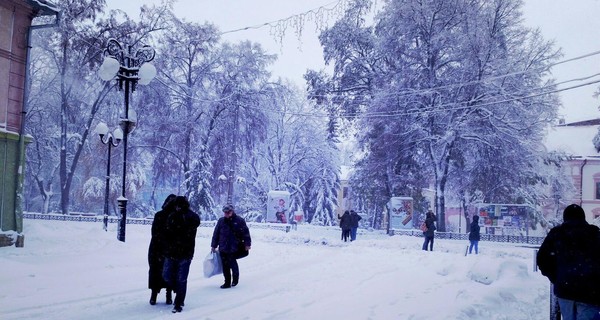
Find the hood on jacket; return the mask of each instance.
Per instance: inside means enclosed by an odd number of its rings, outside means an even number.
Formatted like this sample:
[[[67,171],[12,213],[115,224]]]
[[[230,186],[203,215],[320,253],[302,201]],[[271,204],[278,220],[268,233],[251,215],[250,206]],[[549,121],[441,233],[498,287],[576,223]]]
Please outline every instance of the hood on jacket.
[[[571,204],[564,209],[563,216],[563,220],[564,222],[571,221],[577,221],[575,220],[585,221],[585,213],[582,207],[576,204]]]

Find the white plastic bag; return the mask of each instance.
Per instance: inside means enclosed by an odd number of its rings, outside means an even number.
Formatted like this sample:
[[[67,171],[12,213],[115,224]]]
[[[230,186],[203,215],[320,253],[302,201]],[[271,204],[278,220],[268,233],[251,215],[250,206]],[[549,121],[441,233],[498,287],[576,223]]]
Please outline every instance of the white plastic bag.
[[[222,267],[221,260],[220,256],[218,252],[210,252],[205,258],[203,264],[203,269],[204,277],[209,278],[215,275],[221,274],[222,272]]]

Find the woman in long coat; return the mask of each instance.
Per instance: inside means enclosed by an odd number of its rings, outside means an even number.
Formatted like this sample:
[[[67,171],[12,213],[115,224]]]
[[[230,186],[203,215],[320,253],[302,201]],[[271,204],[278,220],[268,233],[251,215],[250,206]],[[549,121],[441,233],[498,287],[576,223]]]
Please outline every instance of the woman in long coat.
[[[349,237],[350,237],[350,233],[352,228],[352,219],[348,210],[346,210],[340,219],[340,226],[342,230],[342,240],[346,243]]]
[[[149,274],[148,286],[152,291],[149,303],[152,305],[156,304],[157,295],[161,290],[162,288],[166,288],[166,304],[172,304],[172,289],[168,287],[162,276],[165,257],[164,256],[167,245],[166,236],[166,230],[167,218],[173,210],[173,206],[176,195],[170,194],[165,200],[162,206],[162,209],[155,214],[151,230],[151,239],[148,252]]]

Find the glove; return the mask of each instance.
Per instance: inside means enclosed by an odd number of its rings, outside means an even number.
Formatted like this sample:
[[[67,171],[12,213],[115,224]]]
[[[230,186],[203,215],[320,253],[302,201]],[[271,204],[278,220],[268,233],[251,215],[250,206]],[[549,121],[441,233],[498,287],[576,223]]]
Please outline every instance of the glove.
[[[215,253],[216,252],[216,248],[211,247],[211,253]]]

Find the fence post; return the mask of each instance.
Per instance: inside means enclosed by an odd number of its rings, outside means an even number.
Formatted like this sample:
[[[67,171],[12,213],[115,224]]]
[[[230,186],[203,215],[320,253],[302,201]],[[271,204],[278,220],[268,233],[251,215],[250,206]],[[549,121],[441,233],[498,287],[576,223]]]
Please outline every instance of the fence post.
[[[533,252],[533,272],[537,272],[538,270],[537,261],[537,257],[538,249],[535,249]]]

